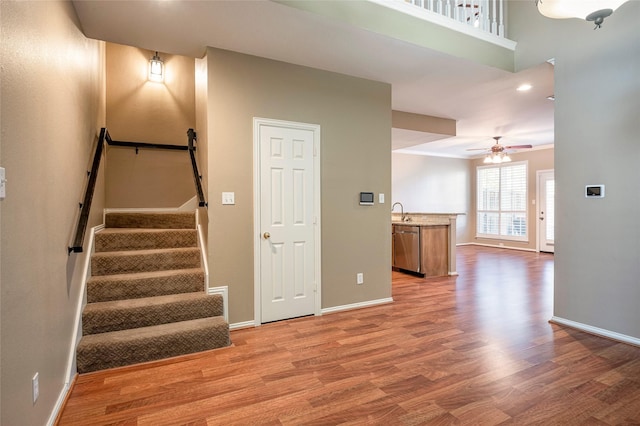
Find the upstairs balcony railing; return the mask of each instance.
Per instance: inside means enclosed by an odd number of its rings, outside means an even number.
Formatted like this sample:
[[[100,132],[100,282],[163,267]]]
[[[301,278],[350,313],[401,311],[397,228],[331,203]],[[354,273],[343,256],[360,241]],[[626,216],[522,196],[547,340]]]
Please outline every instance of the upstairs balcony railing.
[[[505,38],[505,17],[504,8],[505,0],[395,0],[398,2],[410,4],[418,8],[428,11],[476,29],[481,32],[488,33],[501,38]]]

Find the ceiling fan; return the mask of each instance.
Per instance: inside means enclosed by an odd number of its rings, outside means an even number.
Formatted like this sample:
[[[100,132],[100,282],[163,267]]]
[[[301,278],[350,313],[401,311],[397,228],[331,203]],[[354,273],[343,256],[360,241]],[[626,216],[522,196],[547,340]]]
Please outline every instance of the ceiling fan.
[[[480,150],[489,152],[485,158],[484,163],[495,163],[510,162],[511,159],[505,150],[522,149],[532,148],[532,145],[528,144],[524,145],[512,145],[506,146],[499,143],[501,136],[494,136],[493,139],[497,142],[489,148],[475,148],[467,149],[467,151]]]

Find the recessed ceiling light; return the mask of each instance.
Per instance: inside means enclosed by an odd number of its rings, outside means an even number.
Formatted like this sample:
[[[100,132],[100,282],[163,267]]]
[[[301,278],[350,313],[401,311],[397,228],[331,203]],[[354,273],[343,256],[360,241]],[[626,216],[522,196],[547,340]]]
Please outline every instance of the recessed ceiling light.
[[[517,89],[517,91],[527,91],[531,89],[532,87],[532,85],[527,83],[523,84],[521,84]]]

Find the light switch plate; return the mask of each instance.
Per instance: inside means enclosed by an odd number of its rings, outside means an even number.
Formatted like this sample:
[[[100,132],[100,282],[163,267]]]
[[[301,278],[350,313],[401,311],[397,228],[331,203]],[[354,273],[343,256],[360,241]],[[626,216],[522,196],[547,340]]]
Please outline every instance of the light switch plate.
[[[6,185],[5,172],[5,168],[1,167],[0,167],[0,200],[2,200],[6,198]]]
[[[222,192],[222,204],[225,205],[234,205],[235,203],[235,193],[233,192]]]
[[[379,204],[384,204],[385,200],[385,196],[384,193],[379,193]]]

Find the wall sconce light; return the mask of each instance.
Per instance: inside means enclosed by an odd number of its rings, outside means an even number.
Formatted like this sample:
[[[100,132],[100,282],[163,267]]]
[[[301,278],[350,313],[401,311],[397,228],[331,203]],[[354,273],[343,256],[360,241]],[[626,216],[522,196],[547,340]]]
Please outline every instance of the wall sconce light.
[[[158,55],[158,52],[155,52],[155,54],[149,63],[149,73],[148,77],[149,81],[158,82],[163,82],[164,78],[164,64]]]
[[[609,16],[620,6],[628,0],[536,0],[536,2],[539,12],[546,17],[558,19],[573,18],[578,18],[593,21],[596,25],[594,29],[600,28],[605,18]]]

